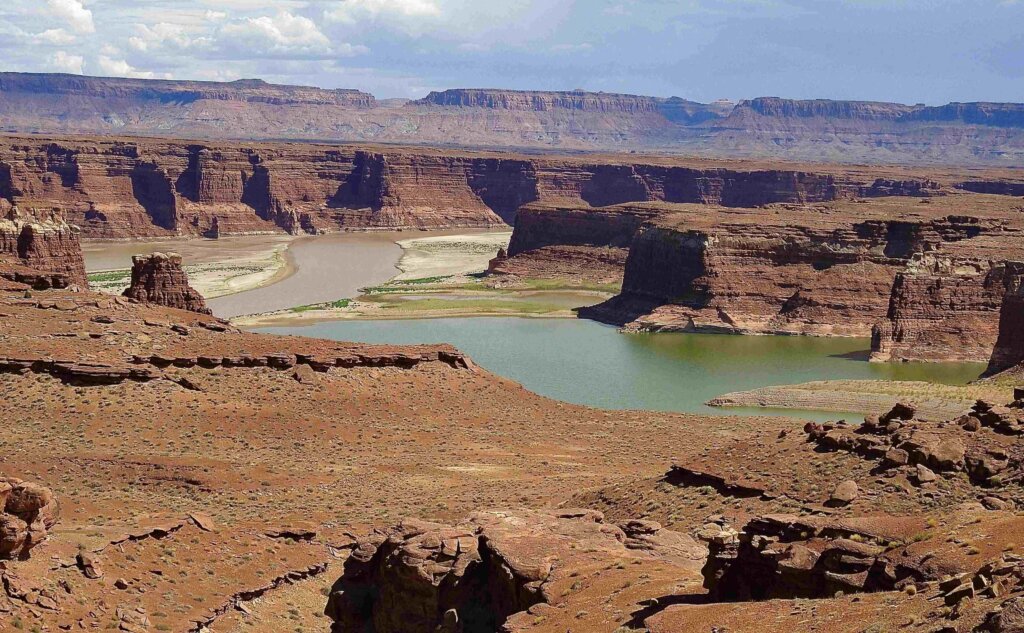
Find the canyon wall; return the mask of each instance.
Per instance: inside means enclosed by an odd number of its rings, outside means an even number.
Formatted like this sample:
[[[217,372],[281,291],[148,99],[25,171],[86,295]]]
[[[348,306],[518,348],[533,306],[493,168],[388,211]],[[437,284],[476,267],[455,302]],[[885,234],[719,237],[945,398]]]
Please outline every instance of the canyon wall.
[[[26,209],[58,209],[89,238],[220,235],[279,232],[308,233],[354,229],[445,228],[458,227],[485,228],[504,224],[499,212],[511,220],[517,207],[536,195],[529,163],[481,156],[449,156],[435,152],[406,153],[400,150],[384,153],[352,148],[290,144],[268,145],[223,145],[135,140],[114,141],[9,139],[0,141],[0,192],[9,202]]]
[[[906,269],[897,274],[892,289],[887,315],[872,331],[872,361],[948,360],[982,362],[989,360],[999,332],[999,316],[1004,296],[1010,288],[1019,286],[1024,267],[1012,262],[994,262],[985,260],[949,258],[928,255],[914,259]]]
[[[277,85],[251,79],[224,83],[107,78],[52,74],[0,73],[0,130],[11,133],[140,135],[214,139],[292,139],[479,147],[513,147],[580,150],[653,150],[694,155],[889,164],[1015,165],[1024,160],[1024,103],[952,103],[937,107],[856,101],[798,100],[764,97],[738,102],[719,101],[708,104],[683,99],[580,91],[522,91],[487,89],[455,89],[433,92],[421,100],[380,100],[360,91]]]
[[[597,213],[525,207],[521,221],[530,234],[550,223],[563,229],[544,231],[545,237],[593,246],[610,245],[601,232],[577,220],[581,214],[593,224],[619,213],[618,223],[605,223],[604,230],[626,227],[614,238],[629,245],[621,293],[605,303],[582,310],[580,315],[638,330],[867,336],[874,331],[875,360],[986,360],[994,343],[1001,298],[1012,276],[1005,265],[987,258],[1012,258],[1021,252],[1018,236],[1022,227],[1011,208],[1013,200],[950,195],[913,201],[888,196],[866,204],[847,201],[818,205],[771,205],[763,209],[652,203],[606,207]],[[966,205],[978,204],[978,215],[945,214]],[[924,262],[960,262],[926,268]],[[550,249],[550,240],[533,240]],[[626,231],[639,223],[639,229],[627,236]],[[919,262],[911,271],[905,270],[912,261]]]
[[[1024,285],[1022,277],[1015,277],[1008,286],[1007,293],[1003,296],[998,323],[998,334],[985,375],[991,375],[1009,370],[1018,369],[1024,361]],[[1014,267],[1024,267],[1024,262],[1013,262]]]
[[[885,177],[824,166],[820,170],[770,169],[747,163],[708,167],[698,160],[620,156],[561,157],[405,148],[369,148],[291,143],[249,143],[169,141],[137,138],[93,139],[0,138],[0,198],[29,211],[57,210],[89,238],[200,236],[286,232],[293,234],[372,229],[486,228],[515,222],[521,208],[535,204],[587,210],[621,203],[655,201],[747,207],[778,203],[805,204],[862,197],[938,195],[944,186],[929,176],[894,174]],[[545,242],[574,243],[565,235],[548,235],[555,227],[531,229],[527,218],[514,240],[512,254],[543,246]],[[638,225],[633,219],[626,223],[600,240],[605,245],[625,246]],[[573,223],[588,224],[586,215],[573,213]],[[592,226],[616,221],[609,217]]]

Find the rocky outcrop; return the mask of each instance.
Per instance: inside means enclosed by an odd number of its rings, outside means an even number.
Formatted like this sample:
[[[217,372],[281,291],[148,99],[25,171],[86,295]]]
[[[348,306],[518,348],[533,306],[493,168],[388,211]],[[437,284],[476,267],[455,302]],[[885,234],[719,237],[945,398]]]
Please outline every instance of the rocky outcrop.
[[[1018,249],[1012,233],[1005,230],[1009,220],[955,215],[921,215],[913,219],[891,220],[866,205],[846,202],[843,214],[811,213],[791,205],[778,205],[769,213],[753,209],[695,208],[691,205],[638,205],[650,214],[632,238],[621,294],[609,302],[581,311],[583,316],[640,330],[655,330],[867,336],[888,312],[894,280],[912,258],[935,252],[972,253],[955,261],[975,261],[980,268],[990,264],[977,253],[1012,255]],[[994,341],[994,315],[999,305],[1004,267],[1000,265],[990,277],[967,278],[949,301],[938,300],[929,333],[935,340],[935,350],[921,349],[930,359],[941,360],[940,335],[944,328],[958,332],[957,320],[973,310],[979,323],[988,323],[988,336]],[[978,341],[972,346],[951,350],[952,359],[988,357],[986,330],[973,331],[972,322],[963,324],[961,339]],[[629,217],[634,204],[599,210],[608,215],[619,209]],[[964,295],[976,282],[980,287],[970,296]]]
[[[987,376],[1016,368],[1024,362],[1024,286],[1019,279],[1015,279],[1003,297],[998,324],[998,334],[986,372]],[[1018,262],[1014,265],[1023,265]]]
[[[212,314],[201,295],[189,285],[187,276],[182,267],[182,257],[176,254],[155,253],[147,256],[134,255],[130,286],[122,293],[127,298],[205,314]]]
[[[502,630],[508,619],[529,609],[531,614],[539,612],[536,605],[549,604],[565,597],[569,592],[555,593],[549,585],[578,575],[582,564],[591,569],[602,561],[610,567],[631,559],[636,565],[655,559],[680,573],[703,558],[703,549],[691,537],[668,530],[653,522],[634,521],[621,528],[604,523],[601,513],[589,510],[521,511],[476,512],[459,525],[451,526],[411,520],[361,539],[344,566],[343,576],[333,585],[325,613],[333,620],[332,632],[372,630],[378,633],[422,633]]]
[[[904,560],[888,550],[887,544],[892,530],[886,523],[899,525],[900,520],[888,516],[858,523],[791,515],[766,515],[752,519],[739,532],[724,524],[704,526],[701,535],[709,544],[709,557],[703,573],[710,600],[718,602],[797,598],[822,598],[834,596],[837,592],[850,593],[893,590],[907,584],[938,579],[945,570],[927,564],[927,560]]]
[[[1015,479],[1019,472],[1022,456],[1013,437],[1021,433],[1024,401],[1018,400],[1006,407],[998,407],[979,401],[968,414],[957,419],[943,422],[927,422],[915,419],[916,411],[912,405],[898,404],[888,413],[877,418],[870,416],[856,429],[844,423],[808,423],[805,427],[809,441],[814,443],[823,451],[844,451],[856,454],[866,459],[879,461],[879,470],[906,469],[911,479],[921,486],[936,482],[936,473],[963,474],[976,485],[996,488],[1008,479]]]
[[[957,188],[977,193],[1014,196],[1024,196],[1024,183],[1011,182],[994,180],[987,181],[981,180],[979,181],[967,181],[956,184]]]
[[[47,487],[13,478],[0,476],[0,559],[27,559],[31,550],[47,538],[48,532],[58,521],[60,512],[58,503],[51,491]]]
[[[60,215],[51,213],[25,214],[0,199],[0,210],[3,214],[0,218],[0,260],[6,259],[8,264],[20,265],[44,273],[55,273],[63,279],[45,283],[45,287],[63,287],[74,285],[84,288],[88,286],[78,229],[66,223]],[[38,287],[39,283],[32,281],[31,285]]]
[[[886,318],[874,327],[872,333],[872,361],[928,361],[935,360],[984,362],[990,358],[998,334],[1000,308],[1009,287],[1019,287],[1024,266],[1010,262],[949,258],[925,255],[913,258],[907,269],[897,274],[893,286]]]
[[[82,76],[7,72],[0,74],[0,93],[20,94],[61,95],[117,101],[132,100],[186,104],[204,100],[227,101],[281,105],[323,105],[330,104],[354,107],[371,107],[375,105],[374,96],[354,90],[337,89],[330,90],[308,87],[270,84],[258,79],[244,79],[228,82],[184,81],[119,78],[86,77]]]

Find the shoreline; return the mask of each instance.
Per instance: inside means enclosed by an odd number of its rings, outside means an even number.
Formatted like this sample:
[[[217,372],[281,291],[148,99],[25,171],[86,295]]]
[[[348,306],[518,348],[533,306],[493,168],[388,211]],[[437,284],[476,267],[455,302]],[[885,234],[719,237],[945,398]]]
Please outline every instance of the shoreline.
[[[539,314],[516,311],[480,311],[482,310],[403,312],[374,314],[366,311],[361,312],[344,309],[314,309],[295,312],[291,309],[282,311],[242,316],[230,320],[232,324],[242,328],[279,327],[284,326],[302,326],[334,321],[373,321],[422,320],[456,318],[496,318],[551,319],[574,319],[579,317],[573,310],[555,311]]]
[[[359,287],[353,295],[336,297],[330,300],[232,317],[232,324],[249,328],[308,324],[338,320],[397,320],[494,317],[551,318],[559,319],[576,318],[579,307],[600,302],[613,295],[608,291],[573,287],[536,288],[525,282],[520,288],[498,288],[489,286],[481,278],[491,260],[501,248],[506,248],[511,235],[510,231],[492,231],[465,233],[453,231],[435,235],[409,237],[399,234],[394,242],[402,251],[394,266],[397,272],[379,285]]]
[[[171,238],[137,241],[91,240],[83,244],[87,273],[93,289],[110,294],[119,294],[130,282],[131,256],[158,252],[175,252],[183,256],[190,283],[207,300],[244,292],[278,283],[295,274],[297,269],[289,248],[298,239],[292,236],[259,235],[255,236],[233,236],[216,240],[209,239]]]
[[[919,381],[863,380],[825,380],[788,385],[769,386],[743,391],[727,393],[708,400],[706,405],[727,410],[736,408],[796,409],[835,412],[863,411],[873,415],[883,413],[891,408],[895,401],[911,401],[926,418],[940,420],[953,418],[964,413],[980,398],[998,402],[1012,396],[1012,387],[976,383],[956,385]]]

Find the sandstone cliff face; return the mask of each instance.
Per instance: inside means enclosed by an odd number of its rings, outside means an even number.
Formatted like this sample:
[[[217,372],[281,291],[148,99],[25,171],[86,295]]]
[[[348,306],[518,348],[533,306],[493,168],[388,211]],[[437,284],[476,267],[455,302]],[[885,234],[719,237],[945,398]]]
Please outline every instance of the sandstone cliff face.
[[[375,105],[374,96],[354,90],[330,90],[308,87],[270,84],[259,79],[246,79],[229,82],[186,81],[89,77],[74,75],[19,73],[0,73],[0,92],[10,93],[62,95],[113,100],[134,100],[160,102],[191,103],[201,100],[234,101],[246,103],[262,103],[280,105],[340,105],[354,107],[371,107]]]
[[[15,139],[0,140],[0,197],[25,209],[58,209],[88,237],[109,238],[182,235],[224,235],[274,232],[315,233],[343,230],[468,227],[483,228],[515,222],[521,208],[532,203],[578,207],[598,207],[629,202],[659,201],[745,207],[777,203],[803,204],[861,197],[936,194],[941,185],[927,178],[873,178],[841,173],[689,166],[682,160],[633,161],[625,156],[602,161],[408,149],[379,150],[299,144],[263,144],[197,143],[132,139],[108,141]],[[529,226],[525,226],[512,253],[544,245],[540,239],[531,242]]]
[[[942,360],[984,362],[990,358],[998,334],[1000,309],[1007,289],[1019,286],[1024,268],[1014,263],[929,256],[915,258],[906,269],[897,274],[893,286],[886,318],[872,329],[872,361]]]
[[[182,259],[180,255],[174,254],[155,253],[147,256],[138,255],[133,258],[133,265],[131,273],[131,284],[123,293],[124,297],[204,314],[212,314],[201,295],[188,285],[188,279],[182,267]]]
[[[1024,360],[1024,284],[1021,277],[1015,277],[1007,286],[1007,291],[1002,301],[998,323],[998,335],[989,362],[986,374],[990,375],[1009,370],[1016,369]],[[1015,267],[1024,267],[1024,262],[1007,262]]]
[[[84,263],[80,245],[78,229],[66,223],[59,215],[51,214],[26,215],[9,206],[0,218],[0,260],[6,259],[11,263],[46,272],[59,274],[63,280],[54,280],[58,286],[76,285],[83,288],[88,286]],[[4,209],[5,201],[0,200],[0,212]]]
[[[889,312],[889,298],[895,278],[913,256],[939,249],[962,249],[981,236],[992,240],[976,248],[1013,252],[1013,238],[1002,232],[1003,220],[958,216],[896,220],[868,217],[860,221],[781,207],[768,214],[747,209],[732,210],[712,207],[703,212],[690,206],[642,206],[652,213],[631,240],[621,295],[607,303],[583,310],[582,315],[635,329],[865,336]],[[918,346],[922,358],[942,359],[947,351],[959,359],[985,358],[994,336],[1000,277],[994,276],[971,297],[963,294],[973,281],[955,293],[958,300],[936,300],[936,309],[924,338],[933,337],[934,347]],[[980,326],[976,332],[972,322],[958,328],[956,321],[971,311]],[[961,342],[973,341],[972,345],[955,345],[950,338],[958,331]]]
[[[425,105],[450,106],[511,110],[542,111],[557,109],[605,112],[627,113],[656,112],[659,107],[659,98],[607,93],[593,93],[582,91],[558,92],[494,90],[480,89],[451,89],[431,92],[423,99],[414,103]]]
[[[798,226],[759,227],[726,225],[710,230],[677,230],[664,227],[646,227],[637,235],[626,264],[622,296],[665,306],[671,322],[653,326],[657,329],[857,335],[867,333],[873,317],[884,311],[886,293],[899,262],[882,254],[871,254],[875,244],[858,238],[850,226],[844,236],[830,231],[814,232]]]
[[[1024,183],[1020,183],[1001,181],[996,180],[990,181],[981,180],[979,181],[967,181],[957,184],[958,188],[972,192],[999,195],[1020,196],[1024,196]]]
[[[112,238],[176,235],[220,235],[275,232],[312,233],[350,229],[382,229],[467,227],[484,228],[504,224],[501,215],[511,222],[519,205],[536,198],[535,178],[529,162],[470,155],[450,156],[433,152],[382,152],[308,145],[227,146],[154,141],[106,142],[68,141],[43,142],[27,140],[0,142],[0,191],[5,191],[9,200],[24,208],[58,208],[89,237]]]

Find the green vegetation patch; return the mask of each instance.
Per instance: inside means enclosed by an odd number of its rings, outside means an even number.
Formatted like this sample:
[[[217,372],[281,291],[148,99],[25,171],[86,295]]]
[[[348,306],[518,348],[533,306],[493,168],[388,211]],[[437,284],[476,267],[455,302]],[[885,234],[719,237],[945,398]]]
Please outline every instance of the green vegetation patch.
[[[353,300],[345,298],[347,299],[340,299],[335,301],[299,306],[291,308],[290,311],[294,313],[301,313],[314,310],[339,309],[348,308],[351,304]]]
[[[130,271],[126,269],[124,270],[104,271],[87,274],[87,278],[90,283],[114,283],[126,281],[130,279]]]

